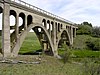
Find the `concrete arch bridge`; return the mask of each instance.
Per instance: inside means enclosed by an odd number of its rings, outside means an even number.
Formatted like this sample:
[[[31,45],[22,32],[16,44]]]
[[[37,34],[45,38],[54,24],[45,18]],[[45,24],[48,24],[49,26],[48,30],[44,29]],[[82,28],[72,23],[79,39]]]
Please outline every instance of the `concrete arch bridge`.
[[[17,56],[21,46],[24,40],[27,35],[27,34],[32,28],[36,34],[40,42],[41,46],[44,51],[49,50],[53,56],[57,56],[58,55],[58,51],[57,50],[60,44],[62,43],[66,43],[70,45],[70,46],[73,45],[73,39],[76,35],[76,31],[77,27],[76,28],[75,23],[69,21],[62,18],[51,13],[34,6],[20,0],[0,0],[0,13],[2,13],[2,43],[1,52],[4,58],[5,57],[11,57],[9,56],[15,57]],[[10,21],[9,17],[12,16],[15,18],[15,23],[14,25],[10,25]],[[22,18],[22,23],[20,26],[19,20],[20,22],[19,18]],[[11,31],[13,32],[10,32]]]

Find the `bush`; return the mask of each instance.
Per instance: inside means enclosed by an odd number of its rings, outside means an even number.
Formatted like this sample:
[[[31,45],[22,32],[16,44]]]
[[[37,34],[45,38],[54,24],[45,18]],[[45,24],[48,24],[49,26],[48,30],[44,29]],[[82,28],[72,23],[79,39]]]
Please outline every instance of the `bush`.
[[[85,60],[84,58],[83,69],[83,75],[100,75],[100,64],[95,63],[95,59],[94,61],[90,59],[86,58]]]
[[[60,48],[60,55],[62,56],[62,60],[65,65],[66,61],[67,63],[70,58],[71,52],[69,48],[65,43],[64,45],[63,43],[62,48]],[[61,53],[61,51],[62,51],[62,52]]]
[[[92,36],[97,37],[99,37],[100,39],[100,27],[94,27],[93,29]]]
[[[92,33],[92,27],[91,27],[87,25],[79,25],[78,27],[77,34],[81,35],[86,34],[87,35],[91,35]]]
[[[86,42],[88,48],[93,50],[96,51],[100,51],[100,39],[88,39]]]

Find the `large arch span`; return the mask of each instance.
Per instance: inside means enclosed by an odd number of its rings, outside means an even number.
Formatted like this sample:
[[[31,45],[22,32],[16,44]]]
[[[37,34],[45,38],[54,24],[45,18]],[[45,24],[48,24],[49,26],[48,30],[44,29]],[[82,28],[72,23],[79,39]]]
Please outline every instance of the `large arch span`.
[[[47,37],[47,40],[49,44],[51,49],[54,56],[54,47],[53,47],[53,44],[50,36],[48,32],[44,26],[42,26],[42,24],[30,24],[29,27],[27,28],[27,30],[24,31],[23,34],[19,37],[19,40],[16,42],[15,47],[13,48],[12,52],[11,52],[12,56],[17,56],[18,55],[19,50],[26,36],[27,36],[27,34],[31,29],[33,29],[37,36],[38,37],[38,35],[34,29],[36,28],[41,28],[42,29],[45,35],[45,37]],[[41,41],[39,40],[41,44]],[[39,39],[39,38],[38,38]]]

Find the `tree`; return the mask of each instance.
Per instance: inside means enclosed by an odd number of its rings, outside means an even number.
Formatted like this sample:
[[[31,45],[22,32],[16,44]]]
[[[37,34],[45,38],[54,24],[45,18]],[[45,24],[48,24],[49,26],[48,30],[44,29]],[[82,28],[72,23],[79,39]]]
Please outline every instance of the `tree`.
[[[87,22],[83,22],[82,25],[87,25],[91,27],[92,27],[92,24]]]
[[[91,35],[92,31],[92,27],[91,27],[88,25],[78,25],[78,27],[77,34],[81,34],[80,35],[84,34]]]
[[[93,27],[92,35],[96,37],[99,37],[100,39],[100,27]]]

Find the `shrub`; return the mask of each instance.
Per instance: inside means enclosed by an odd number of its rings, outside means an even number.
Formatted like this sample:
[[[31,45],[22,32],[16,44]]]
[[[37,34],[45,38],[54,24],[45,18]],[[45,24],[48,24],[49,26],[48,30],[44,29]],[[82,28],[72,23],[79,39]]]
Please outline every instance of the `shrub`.
[[[81,35],[86,34],[87,35],[91,35],[92,33],[92,27],[88,25],[78,25],[78,27],[77,34]]]
[[[92,36],[97,37],[99,37],[100,39],[100,27],[94,27],[93,29]]]
[[[84,60],[83,67],[83,71],[84,69],[83,74],[86,75],[100,75],[100,64],[96,63],[95,64],[95,60],[90,60],[92,59],[85,58]]]
[[[88,48],[93,50],[96,51],[100,51],[100,39],[88,39],[86,42]]]
[[[71,52],[69,48],[66,44],[63,44],[61,49],[60,50],[64,52],[61,54],[63,63],[64,63],[65,65],[66,61],[67,63],[70,58]]]

